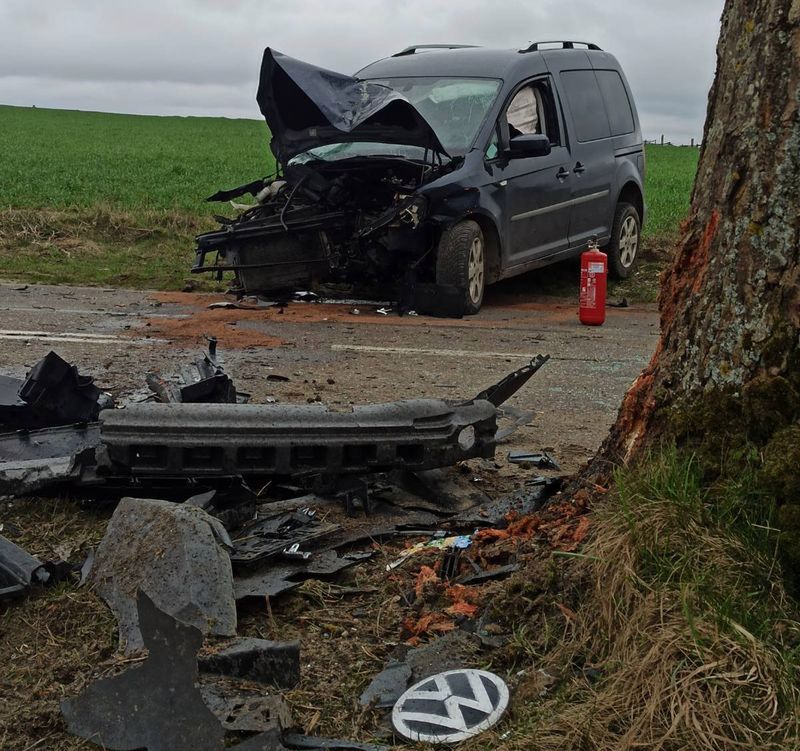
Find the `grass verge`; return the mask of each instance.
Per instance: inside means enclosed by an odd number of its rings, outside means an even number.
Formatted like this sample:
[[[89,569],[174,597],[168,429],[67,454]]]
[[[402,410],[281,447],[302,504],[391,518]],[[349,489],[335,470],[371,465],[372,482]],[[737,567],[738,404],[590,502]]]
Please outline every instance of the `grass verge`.
[[[692,456],[669,447],[653,453],[645,462],[618,475],[616,493],[597,511],[591,543],[570,564],[573,609],[560,603],[546,626],[517,639],[517,650],[527,655],[527,664],[517,656],[516,668],[542,683],[534,667],[558,677],[557,687],[544,698],[519,690],[509,731],[474,741],[474,748],[607,750],[612,749],[796,749],[800,741],[800,694],[796,669],[800,648],[797,602],[786,596],[777,558],[777,534],[748,475],[706,487]],[[553,591],[558,603],[569,602],[569,593]]]
[[[210,217],[198,216],[175,210],[142,210],[135,212],[122,211],[108,206],[91,208],[51,209],[8,209],[0,212],[0,267],[4,278],[18,281],[55,284],[77,284],[157,289],[223,289],[225,285],[216,285],[207,278],[190,274],[194,235],[216,226]]]

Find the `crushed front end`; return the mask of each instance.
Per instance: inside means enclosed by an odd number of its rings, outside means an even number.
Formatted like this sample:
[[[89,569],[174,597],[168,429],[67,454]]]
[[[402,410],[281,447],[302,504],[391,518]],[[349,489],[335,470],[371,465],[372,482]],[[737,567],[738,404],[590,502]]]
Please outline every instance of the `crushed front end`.
[[[324,70],[267,49],[264,54],[257,100],[272,135],[271,146],[277,165],[276,177],[215,194],[209,200],[228,201],[249,193],[256,199],[253,205],[244,207],[236,218],[219,217],[220,230],[199,235],[193,272],[234,273],[234,290],[243,293],[277,293],[297,291],[325,281],[382,287],[413,275],[436,242],[420,187],[451,170],[453,164],[428,122],[404,96],[389,87]]]
[[[304,289],[326,281],[370,287],[392,285],[417,269],[435,243],[434,229],[427,220],[427,199],[416,191],[422,184],[438,176],[446,167],[426,165],[398,157],[360,157],[332,162],[289,165],[281,178],[248,186],[256,197],[256,203],[231,220],[220,217],[221,229],[198,236],[194,272],[234,272],[233,290],[243,293],[278,293]]]

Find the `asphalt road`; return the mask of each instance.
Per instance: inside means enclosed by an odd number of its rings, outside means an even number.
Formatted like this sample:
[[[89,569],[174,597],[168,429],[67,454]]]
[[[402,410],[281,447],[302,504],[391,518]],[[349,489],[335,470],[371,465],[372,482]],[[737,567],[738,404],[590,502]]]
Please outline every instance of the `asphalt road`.
[[[652,355],[657,341],[658,319],[654,304],[610,309],[603,327],[580,326],[575,300],[550,298],[529,299],[490,290],[484,309],[478,316],[457,320],[380,315],[375,304],[327,304],[293,303],[284,309],[208,309],[208,304],[231,298],[191,293],[157,293],[112,289],[0,284],[0,373],[23,377],[28,369],[51,349],[95,377],[99,385],[121,399],[142,388],[147,370],[174,373],[204,346],[204,333],[218,337],[222,362],[240,390],[252,393],[252,401],[304,402],[315,399],[341,409],[351,404],[418,397],[469,398],[540,352],[553,358],[510,402],[515,407],[536,412],[534,420],[497,451],[500,460],[510,448],[551,451],[567,472],[577,469],[597,448],[613,420],[624,392]],[[288,376],[288,381],[269,380],[269,376]],[[509,473],[522,471],[508,466]]]

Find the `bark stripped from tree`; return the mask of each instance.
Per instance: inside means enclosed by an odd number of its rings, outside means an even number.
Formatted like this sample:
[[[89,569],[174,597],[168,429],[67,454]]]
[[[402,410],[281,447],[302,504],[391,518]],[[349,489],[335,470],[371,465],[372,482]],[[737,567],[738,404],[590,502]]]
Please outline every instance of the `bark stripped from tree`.
[[[800,265],[800,0],[728,0],[723,12],[715,81],[710,93],[704,136],[689,217],[683,228],[673,265],[663,276],[660,295],[661,337],[651,362],[626,395],[615,423],[592,468],[601,476],[607,476],[609,462],[630,461],[664,432],[665,408],[695,403],[711,392],[723,390],[735,396],[755,378],[783,376],[800,385]]]

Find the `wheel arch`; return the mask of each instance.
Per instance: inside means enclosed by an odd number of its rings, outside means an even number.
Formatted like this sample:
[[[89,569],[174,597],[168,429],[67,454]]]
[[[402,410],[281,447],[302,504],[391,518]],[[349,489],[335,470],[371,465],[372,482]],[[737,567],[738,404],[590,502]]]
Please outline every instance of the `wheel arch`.
[[[634,180],[628,180],[623,186],[618,196],[617,205],[622,202],[627,202],[635,207],[639,216],[640,226],[644,226],[645,217],[644,208],[644,199],[641,187]]]
[[[462,219],[475,221],[479,226],[483,235],[484,241],[485,263],[485,276],[487,284],[495,282],[500,278],[501,270],[502,249],[500,235],[494,219],[484,214],[473,212],[465,215]]]

